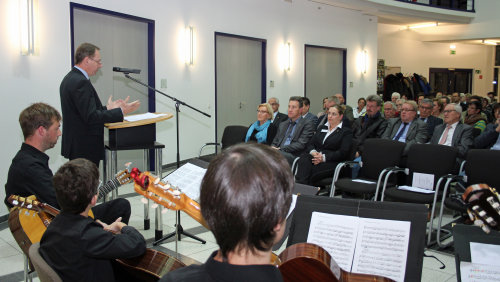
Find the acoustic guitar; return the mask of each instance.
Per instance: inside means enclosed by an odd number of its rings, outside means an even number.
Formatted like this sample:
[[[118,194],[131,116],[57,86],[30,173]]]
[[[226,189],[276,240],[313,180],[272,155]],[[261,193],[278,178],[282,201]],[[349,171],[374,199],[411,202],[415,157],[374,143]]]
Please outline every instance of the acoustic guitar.
[[[23,251],[28,255],[28,250],[31,244],[39,242],[48,225],[44,222],[49,222],[58,212],[59,210],[47,204],[37,201],[36,196],[30,196],[26,198],[18,197],[9,197],[8,201],[17,208],[13,208],[10,212],[8,221],[10,229],[14,237]],[[99,187],[98,192],[98,199],[102,199],[106,194],[116,189],[122,185],[132,181],[129,171],[126,169],[117,173],[114,178]],[[93,219],[93,214],[90,210],[89,214]],[[34,209],[25,208],[31,205]],[[14,204],[16,200],[18,204]]]
[[[132,278],[131,281],[158,281],[162,276],[170,271],[186,266],[184,263],[162,252],[148,248],[144,254],[136,258],[122,259],[116,259],[114,264],[122,271],[127,272],[127,277]],[[9,203],[17,207],[13,212],[17,213],[20,210],[25,210],[32,211],[38,214],[45,231],[51,221],[59,212],[59,210],[47,204],[31,199],[29,199],[15,195],[11,195],[8,199]],[[16,225],[20,222],[13,220],[14,232],[11,227],[11,231],[21,247],[26,253],[32,243],[28,237],[22,230],[22,225]],[[9,227],[11,224],[9,217]]]
[[[475,184],[468,187],[461,197],[466,204],[467,208],[467,212],[471,220],[476,225],[482,228],[485,233],[490,233],[491,229],[496,230],[500,230],[500,196],[496,189],[485,184]]]
[[[282,274],[284,281],[351,281],[355,282],[368,281],[380,282],[385,281],[394,281],[392,279],[374,275],[350,273],[341,269],[327,251],[321,247],[310,243],[300,243],[287,247],[278,257],[272,252],[271,263],[277,266]],[[199,203],[191,199],[177,188],[167,183],[163,183],[160,179],[148,172],[141,172],[136,168],[131,169],[131,176],[134,180],[134,190],[145,197],[171,210],[181,210],[185,212],[190,216],[208,229],[208,227],[202,216]]]

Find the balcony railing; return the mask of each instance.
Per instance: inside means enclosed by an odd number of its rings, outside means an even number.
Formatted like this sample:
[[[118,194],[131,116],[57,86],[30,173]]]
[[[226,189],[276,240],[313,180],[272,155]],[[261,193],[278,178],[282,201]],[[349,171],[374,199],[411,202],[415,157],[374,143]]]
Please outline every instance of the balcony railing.
[[[475,12],[474,7],[474,0],[396,0],[394,1],[409,3],[418,5],[422,5],[432,7],[452,10],[470,12]]]

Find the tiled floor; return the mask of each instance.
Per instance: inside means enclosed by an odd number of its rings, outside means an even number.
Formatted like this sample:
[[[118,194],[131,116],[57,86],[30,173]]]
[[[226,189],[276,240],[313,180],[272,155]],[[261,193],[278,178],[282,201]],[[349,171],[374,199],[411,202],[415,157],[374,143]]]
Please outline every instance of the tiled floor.
[[[181,224],[184,230],[199,237],[206,240],[206,244],[202,244],[190,238],[183,236],[181,241],[177,243],[178,257],[187,264],[204,262],[210,254],[218,248],[215,239],[211,233],[192,218],[181,212]],[[0,224],[0,281],[6,282],[11,281],[23,281],[23,256],[8,227],[6,221]],[[454,257],[448,254],[430,250],[426,250],[425,254],[435,256],[445,264],[445,269],[440,269],[441,264],[433,258],[424,257],[423,272],[421,281],[456,281]],[[134,193],[132,184],[128,184],[120,188],[120,195],[127,198],[131,202],[132,210],[132,215],[129,224],[137,228],[144,236],[148,242],[148,246],[151,247],[154,240],[155,228],[154,224],[155,220],[155,210],[150,207],[151,228],[148,230],[144,230],[143,218],[144,210],[144,205],[141,201],[142,197]],[[166,210],[162,213],[163,221],[163,234],[167,234],[174,231],[175,217],[175,212],[170,210]],[[176,245],[173,237],[154,248],[165,252],[171,255],[175,255]],[[286,245],[286,243],[275,253],[279,254]],[[39,281],[36,276],[32,281]]]

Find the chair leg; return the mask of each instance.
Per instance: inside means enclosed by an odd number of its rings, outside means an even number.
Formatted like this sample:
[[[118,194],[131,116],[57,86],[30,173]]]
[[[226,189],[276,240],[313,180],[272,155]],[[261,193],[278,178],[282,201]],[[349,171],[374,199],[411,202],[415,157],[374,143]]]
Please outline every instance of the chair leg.
[[[446,183],[445,185],[445,189],[443,193],[442,199],[439,216],[438,221],[438,225],[436,237],[436,241],[438,245],[440,248],[444,248],[449,246],[453,243],[451,242],[447,244],[442,244],[441,241],[441,231],[448,231],[445,233],[450,233],[449,231],[441,229],[442,221],[442,217],[444,208],[444,204],[446,197],[446,193],[448,189],[450,182],[454,179],[450,178],[449,178]]]
[[[24,260],[24,281],[27,282],[32,282],[32,274],[34,270],[31,270],[30,268],[30,264],[29,257],[25,254],[23,254]]]

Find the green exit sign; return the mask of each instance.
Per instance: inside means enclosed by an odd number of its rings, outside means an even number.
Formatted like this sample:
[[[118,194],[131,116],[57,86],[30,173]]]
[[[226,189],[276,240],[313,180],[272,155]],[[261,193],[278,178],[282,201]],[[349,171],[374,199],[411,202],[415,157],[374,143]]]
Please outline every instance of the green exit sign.
[[[450,50],[450,54],[453,55],[457,54],[456,53],[456,50]]]

